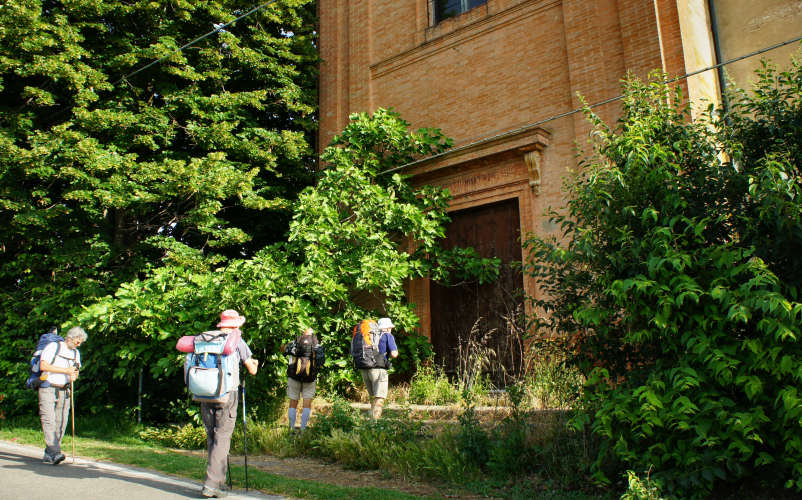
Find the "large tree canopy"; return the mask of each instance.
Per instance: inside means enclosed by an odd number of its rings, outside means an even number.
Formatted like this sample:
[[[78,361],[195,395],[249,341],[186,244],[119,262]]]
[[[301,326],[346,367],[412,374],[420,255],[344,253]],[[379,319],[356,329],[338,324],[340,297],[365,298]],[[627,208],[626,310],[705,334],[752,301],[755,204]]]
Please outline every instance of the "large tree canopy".
[[[440,250],[437,243],[443,238],[449,193],[432,187],[413,189],[402,176],[383,174],[383,170],[444,149],[450,143],[439,131],[424,129],[412,133],[396,113],[379,110],[374,115],[358,114],[321,156],[326,165],[316,186],[303,190],[294,206],[288,241],[266,246],[247,259],[231,259],[223,266],[210,259],[196,259],[193,265],[165,265],[154,269],[144,278],[122,284],[115,294],[92,303],[80,316],[81,323],[96,333],[96,344],[87,343],[93,362],[84,386],[107,385],[109,376],[132,382],[140,367],[145,369],[150,379],[161,385],[160,393],[175,401],[182,400],[183,387],[179,373],[183,358],[174,348],[176,338],[210,328],[222,308],[234,307],[248,318],[242,330],[263,366],[254,383],[251,400],[254,407],[269,408],[273,401],[282,400],[286,365],[279,346],[297,336],[303,327],[312,326],[327,349],[327,367],[321,375],[322,385],[332,388],[344,388],[357,378],[349,356],[350,327],[363,317],[390,314],[399,329],[399,342],[405,355],[397,368],[408,369],[429,352],[428,341],[414,332],[418,320],[403,293],[409,279],[426,276],[447,282],[451,276],[450,269],[470,268],[478,270],[470,278],[488,282],[498,275],[496,259],[479,259],[474,252],[461,250],[456,256]]]
[[[440,250],[438,243],[443,237],[449,193],[433,187],[413,188],[402,176],[385,172],[390,168],[445,149],[451,144],[438,130],[424,129],[409,133],[407,124],[394,112],[378,110],[372,116],[359,113],[321,156],[326,163],[315,186],[306,187],[292,204],[292,217],[286,238],[242,257],[225,259],[175,243],[168,249],[183,248],[179,254],[150,262],[141,274],[123,282],[102,297],[86,296],[75,320],[89,330],[92,336],[82,349],[87,361],[78,393],[90,410],[103,411],[104,406],[130,407],[136,399],[135,382],[141,372],[145,377],[145,407],[156,410],[145,418],[186,418],[185,393],[181,379],[182,355],[174,349],[177,338],[211,328],[222,308],[235,308],[249,319],[242,329],[263,367],[250,385],[252,408],[269,410],[273,402],[283,399],[285,361],[279,346],[295,337],[305,325],[314,327],[327,349],[328,366],[322,374],[322,386],[345,389],[357,378],[349,357],[350,327],[363,317],[389,314],[400,328],[398,339],[404,354],[397,367],[407,371],[431,352],[427,339],[415,333],[418,320],[403,291],[410,279],[428,277],[447,284],[451,279],[491,281],[498,275],[498,259],[480,259],[472,249]],[[24,380],[25,361],[5,350],[3,360],[9,380]],[[25,346],[29,348],[34,335],[28,335]]]
[[[317,57],[314,42],[314,4],[308,0],[280,0],[179,52],[175,49],[252,9],[253,3],[240,0],[183,0],[172,2],[97,0],[7,0],[0,5],[0,306],[0,328],[7,333],[2,350],[17,356],[0,356],[0,370],[7,373],[20,355],[30,350],[31,340],[50,324],[70,323],[70,313],[162,264],[192,266],[203,260],[220,263],[226,258],[252,255],[267,244],[286,238],[293,198],[313,180],[314,164],[309,146],[314,126]],[[131,73],[164,56],[165,60],[136,73]]]

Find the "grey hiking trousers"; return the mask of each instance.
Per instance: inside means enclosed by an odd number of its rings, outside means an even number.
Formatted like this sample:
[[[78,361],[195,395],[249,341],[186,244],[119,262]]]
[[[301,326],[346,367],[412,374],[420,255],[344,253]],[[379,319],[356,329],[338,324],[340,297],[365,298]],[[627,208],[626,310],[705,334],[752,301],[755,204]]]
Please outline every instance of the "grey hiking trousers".
[[[45,451],[50,457],[54,457],[61,452],[61,442],[65,432],[68,421],[70,408],[69,401],[69,387],[61,389],[62,388],[50,387],[38,389],[39,401],[39,413],[45,442],[46,446]]]
[[[208,461],[204,485],[210,488],[218,489],[224,486],[226,478],[227,463],[232,435],[236,424],[238,395],[237,389],[229,393],[229,400],[221,404],[213,404],[201,403],[200,407],[203,422],[206,429],[207,439]]]

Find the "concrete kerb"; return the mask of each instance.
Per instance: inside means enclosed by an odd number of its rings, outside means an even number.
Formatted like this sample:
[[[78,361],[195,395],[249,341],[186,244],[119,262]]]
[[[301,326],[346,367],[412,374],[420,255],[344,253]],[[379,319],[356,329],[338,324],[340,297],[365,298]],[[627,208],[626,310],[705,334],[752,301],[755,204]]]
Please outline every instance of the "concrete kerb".
[[[200,498],[201,483],[159,473],[146,469],[77,457],[73,465],[71,455],[59,466],[41,464],[41,448],[0,440],[0,461],[11,463],[13,466],[0,467],[0,480],[5,486],[11,488],[11,477],[3,477],[13,468],[18,469],[20,474],[29,473],[34,474],[33,484],[18,484],[16,488],[24,488],[15,492],[5,490],[13,496],[6,497],[0,492],[0,499],[11,498],[31,498],[29,487],[38,491],[64,491],[59,485],[65,481],[74,481],[75,488],[87,489],[72,497],[87,500],[108,498],[98,481],[121,481],[126,484],[125,499],[145,498],[152,500],[179,498]],[[234,490],[229,492],[227,497],[234,500],[245,499],[259,499],[282,500],[288,497],[262,494],[258,492]],[[57,483],[58,489],[48,489],[47,483],[52,480]],[[137,496],[133,490],[141,490]]]

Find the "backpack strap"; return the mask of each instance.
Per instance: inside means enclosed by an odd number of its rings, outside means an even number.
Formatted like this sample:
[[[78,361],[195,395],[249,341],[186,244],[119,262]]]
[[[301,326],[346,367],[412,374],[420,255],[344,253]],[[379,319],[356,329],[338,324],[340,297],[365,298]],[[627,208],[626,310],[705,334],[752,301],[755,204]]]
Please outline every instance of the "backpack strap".
[[[223,387],[224,377],[225,376],[224,371],[224,367],[222,366],[222,362],[223,354],[216,354],[216,364],[218,371],[218,383],[216,391],[215,390],[216,394],[221,395],[221,391]]]
[[[73,350],[74,354],[73,357],[68,357],[64,355],[60,355],[59,353],[60,351],[61,345],[59,344],[56,355],[54,359],[59,357],[63,359],[67,360],[71,362],[72,366],[79,366],[78,362],[77,364],[78,355],[76,350]]]
[[[56,364],[55,363],[56,358],[58,357],[61,349],[61,343],[60,340],[57,344],[56,352],[53,357],[53,358],[49,363],[52,365]],[[64,358],[67,359],[69,358]]]

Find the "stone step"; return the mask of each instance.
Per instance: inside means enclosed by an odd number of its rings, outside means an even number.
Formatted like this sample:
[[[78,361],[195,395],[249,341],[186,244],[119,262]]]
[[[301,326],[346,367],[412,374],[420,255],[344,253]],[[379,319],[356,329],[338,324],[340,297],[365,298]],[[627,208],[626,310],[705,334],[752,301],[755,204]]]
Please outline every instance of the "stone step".
[[[405,405],[394,403],[385,404],[384,410],[385,414],[395,414],[409,412],[411,417],[427,421],[442,421],[455,420],[467,409],[461,405],[425,405],[411,404]],[[504,418],[512,413],[513,408],[508,406],[474,406],[474,413],[481,419]],[[543,416],[564,414],[567,410],[563,409],[538,409],[536,410],[527,410],[527,414]],[[349,406],[362,413],[367,413],[370,409],[370,403],[351,402]],[[331,403],[315,401],[314,408],[324,411],[331,407]]]

